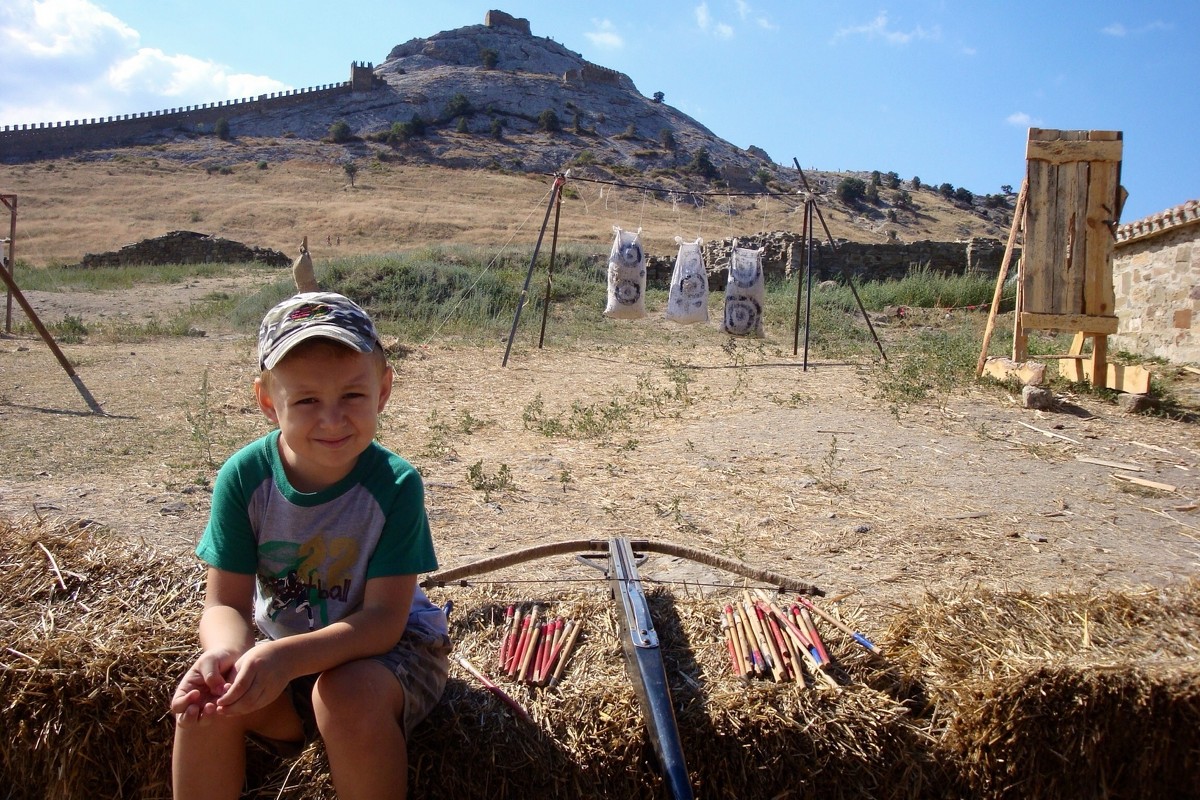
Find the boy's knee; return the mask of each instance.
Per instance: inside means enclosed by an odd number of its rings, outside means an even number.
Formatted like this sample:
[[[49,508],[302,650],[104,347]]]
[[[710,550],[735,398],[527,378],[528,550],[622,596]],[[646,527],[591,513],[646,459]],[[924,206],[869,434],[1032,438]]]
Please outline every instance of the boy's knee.
[[[360,725],[373,718],[381,720],[397,720],[402,716],[404,693],[400,683],[377,661],[366,660],[347,663],[322,673],[314,685],[312,697],[313,707],[318,726],[322,730],[341,724]]]

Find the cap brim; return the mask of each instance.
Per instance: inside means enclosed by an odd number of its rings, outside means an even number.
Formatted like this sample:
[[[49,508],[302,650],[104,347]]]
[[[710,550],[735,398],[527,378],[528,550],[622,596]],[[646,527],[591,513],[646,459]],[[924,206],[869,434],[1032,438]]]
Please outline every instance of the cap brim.
[[[293,348],[302,342],[315,338],[329,339],[361,353],[370,353],[374,348],[374,342],[367,341],[338,325],[329,325],[315,324],[285,338],[262,359],[261,368],[265,370],[273,369]]]

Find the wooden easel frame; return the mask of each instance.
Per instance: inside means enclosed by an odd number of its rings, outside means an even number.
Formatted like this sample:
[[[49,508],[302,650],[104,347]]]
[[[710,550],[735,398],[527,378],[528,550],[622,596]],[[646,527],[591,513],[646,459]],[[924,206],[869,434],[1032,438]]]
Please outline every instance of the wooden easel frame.
[[[1122,133],[1118,131],[1065,131],[1030,128],[1027,147],[1027,169],[1018,202],[976,373],[982,375],[999,299],[1018,229],[1025,233],[1017,284],[1012,360],[1019,364],[1028,358],[1028,330],[1075,331],[1076,335],[1070,354],[1044,357],[1063,360],[1062,374],[1072,381],[1089,380],[1095,387],[1142,393],[1148,391],[1148,372],[1139,368],[1122,368],[1108,364],[1107,337],[1118,330],[1112,274],[1114,232],[1126,192],[1120,185]],[[1086,339],[1093,341],[1090,353],[1083,353]]]

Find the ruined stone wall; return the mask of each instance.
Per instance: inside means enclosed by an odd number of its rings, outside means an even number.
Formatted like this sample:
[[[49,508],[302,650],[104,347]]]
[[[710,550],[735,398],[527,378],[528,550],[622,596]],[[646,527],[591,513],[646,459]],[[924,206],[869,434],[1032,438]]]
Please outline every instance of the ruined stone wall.
[[[86,254],[79,265],[80,268],[169,264],[228,263],[260,262],[271,266],[286,267],[291,266],[291,260],[282,252],[265,248],[253,247],[234,241],[191,231],[173,231],[163,236],[127,245],[118,250],[100,254]]]
[[[1110,339],[1110,347],[1149,356],[1159,357],[1175,363],[1200,363],[1200,201],[1193,201],[1119,228],[1113,267],[1118,333]]]
[[[502,11],[496,10],[490,10],[485,13],[484,25],[488,27],[495,28],[503,27],[514,30],[525,35],[531,35],[531,27],[528,19],[522,18],[517,18]]]
[[[997,277],[1004,250],[1004,243],[993,239],[976,238],[963,242],[941,242],[927,241],[875,244],[839,241],[836,251],[826,241],[813,248],[813,281],[841,280],[845,269],[856,282],[904,278],[915,269],[925,269],[948,274],[972,274]],[[784,279],[803,270],[805,253],[801,235],[791,232],[778,231],[738,238],[739,247],[763,248],[764,271],[769,279]],[[729,238],[705,243],[702,248],[711,289],[724,289],[733,240]],[[675,253],[673,249],[670,253],[649,255],[648,260],[648,280],[657,285],[667,285],[673,268]]]

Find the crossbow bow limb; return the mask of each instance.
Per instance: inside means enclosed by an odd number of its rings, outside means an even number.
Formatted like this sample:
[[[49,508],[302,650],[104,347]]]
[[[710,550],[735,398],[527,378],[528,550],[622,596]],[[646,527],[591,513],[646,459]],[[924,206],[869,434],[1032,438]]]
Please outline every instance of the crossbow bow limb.
[[[694,795],[683,751],[658,638],[637,568],[644,559],[638,552],[651,552],[683,558],[777,587],[781,590],[821,596],[825,593],[815,586],[783,575],[698,549],[669,542],[614,537],[607,539],[582,539],[537,545],[492,557],[434,574],[420,582],[423,588],[467,585],[467,578],[542,558],[575,553],[581,561],[604,572],[609,582],[616,605],[626,667],[643,713],[652,746],[660,765],[666,788],[674,800],[691,800]]]

